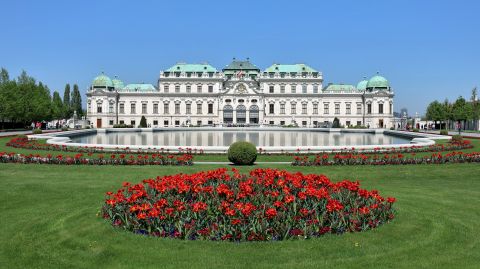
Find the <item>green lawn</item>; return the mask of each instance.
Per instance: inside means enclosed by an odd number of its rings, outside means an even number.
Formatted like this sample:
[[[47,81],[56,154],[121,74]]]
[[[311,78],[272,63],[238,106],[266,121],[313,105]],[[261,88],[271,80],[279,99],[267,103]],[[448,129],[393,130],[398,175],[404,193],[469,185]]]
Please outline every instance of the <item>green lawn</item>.
[[[185,241],[145,237],[114,228],[96,215],[102,204],[105,191],[115,190],[126,180],[134,182],[158,175],[217,168],[221,166],[199,164],[189,167],[127,166],[73,166],[0,164],[0,210],[0,268],[212,268],[418,268],[480,268],[480,164],[468,164],[395,166],[381,166],[293,167],[286,165],[259,165],[255,167],[273,167],[308,173],[323,173],[335,180],[346,178],[360,180],[364,188],[380,190],[382,195],[396,197],[397,218],[392,222],[372,231],[336,236],[332,235],[304,241],[241,243],[195,241]],[[254,167],[245,167],[242,171],[248,171]]]

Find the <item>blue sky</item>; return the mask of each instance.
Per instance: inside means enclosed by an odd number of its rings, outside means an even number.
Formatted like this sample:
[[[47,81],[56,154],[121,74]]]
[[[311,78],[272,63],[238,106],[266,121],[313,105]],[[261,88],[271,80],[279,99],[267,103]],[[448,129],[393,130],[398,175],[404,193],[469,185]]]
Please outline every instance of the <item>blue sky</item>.
[[[142,82],[155,84],[160,70],[165,69],[179,61],[194,62],[208,62],[220,69],[231,61],[232,57],[243,58],[250,57],[251,61],[262,69],[273,63],[306,63],[323,72],[325,85],[330,82],[355,84],[365,76],[372,76],[378,71],[389,80],[396,93],[395,110],[406,107],[412,115],[416,111],[423,114],[428,103],[435,99],[454,99],[460,96],[470,97],[471,89],[480,83],[480,1],[300,1],[107,1],[19,1],[4,1],[1,5],[0,66],[9,69],[11,76],[17,76],[22,69],[48,85],[52,91],[59,90],[62,94],[65,83],[78,83],[83,93],[94,77],[102,71],[111,76],[117,75],[127,83]]]

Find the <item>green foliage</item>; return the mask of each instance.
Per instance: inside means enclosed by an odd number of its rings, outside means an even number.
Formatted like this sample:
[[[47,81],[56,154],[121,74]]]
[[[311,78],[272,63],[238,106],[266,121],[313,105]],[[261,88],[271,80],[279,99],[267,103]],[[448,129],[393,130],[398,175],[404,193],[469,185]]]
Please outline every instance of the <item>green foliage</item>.
[[[140,122],[139,127],[142,128],[146,128],[147,126],[147,122],[145,116],[142,116]]]
[[[460,135],[453,135],[451,141],[454,142],[459,142],[463,141],[463,137]]]
[[[71,101],[70,94],[71,96],[70,89],[70,84],[67,83],[64,90],[63,105],[64,103],[64,113],[63,117],[67,119],[70,118],[73,114],[73,112],[71,106]]]
[[[448,135],[448,130],[443,129],[441,130],[440,131],[440,135]]]
[[[114,123],[113,128],[133,128],[133,127],[132,125],[122,124],[115,124]]]
[[[419,132],[419,129],[417,128],[413,128],[413,132]]]
[[[446,118],[446,110],[444,106],[439,102],[436,100],[434,101],[428,105],[427,109],[426,116],[428,120],[439,121],[445,120]]]
[[[34,134],[42,134],[43,133],[42,130],[37,128],[38,129],[35,129],[31,132]]]
[[[52,117],[55,119],[62,119],[64,114],[63,108],[64,106],[61,98],[59,93],[56,91],[55,90],[52,99]]]
[[[470,103],[467,103],[465,99],[461,96],[453,103],[452,108],[453,119],[458,121],[462,121],[471,119],[472,117],[472,107]]]
[[[60,129],[63,131],[67,131],[70,129],[66,126],[65,126]]]
[[[239,141],[234,143],[229,147],[228,152],[228,160],[236,165],[252,165],[255,161],[257,157],[257,151],[255,145],[249,142],[243,141]]]
[[[72,112],[76,110],[77,114],[79,117],[83,115],[82,105],[82,101],[80,92],[77,84],[74,84],[73,89],[73,91],[71,97],[71,105],[70,105]]]

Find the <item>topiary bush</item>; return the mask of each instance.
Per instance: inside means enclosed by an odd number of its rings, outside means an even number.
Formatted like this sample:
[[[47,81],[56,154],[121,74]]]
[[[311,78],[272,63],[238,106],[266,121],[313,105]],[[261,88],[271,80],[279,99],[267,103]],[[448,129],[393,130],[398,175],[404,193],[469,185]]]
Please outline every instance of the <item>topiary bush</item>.
[[[448,135],[448,131],[444,129],[440,130],[440,135]]]
[[[234,164],[237,165],[252,165],[255,161],[257,157],[257,151],[255,145],[249,142],[243,141],[233,143],[229,148],[228,151],[228,160]]]
[[[37,128],[38,129],[35,129],[31,132],[34,134],[42,134],[42,130]]]
[[[461,142],[463,141],[463,137],[460,135],[453,135],[451,139],[452,142]]]

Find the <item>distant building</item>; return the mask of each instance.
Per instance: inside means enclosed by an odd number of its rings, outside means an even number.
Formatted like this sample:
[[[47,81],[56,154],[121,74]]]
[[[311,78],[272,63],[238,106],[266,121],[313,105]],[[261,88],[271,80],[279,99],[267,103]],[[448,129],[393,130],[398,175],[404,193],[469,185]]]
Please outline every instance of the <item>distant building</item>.
[[[166,127],[196,125],[250,126],[261,125],[293,125],[306,127],[329,126],[335,118],[339,119],[341,125],[348,126],[362,125],[374,128],[393,128],[393,91],[387,79],[377,74],[368,80],[364,79],[356,85],[329,84],[324,88],[322,73],[304,64],[274,64],[262,71],[248,60],[242,61],[234,60],[220,71],[208,64],[196,64],[178,63],[160,73],[157,87],[150,84],[125,84],[116,77],[112,80],[103,73],[94,79],[87,93],[87,115],[95,128],[111,127],[115,124],[139,125],[141,116],[145,116],[150,127]]]

